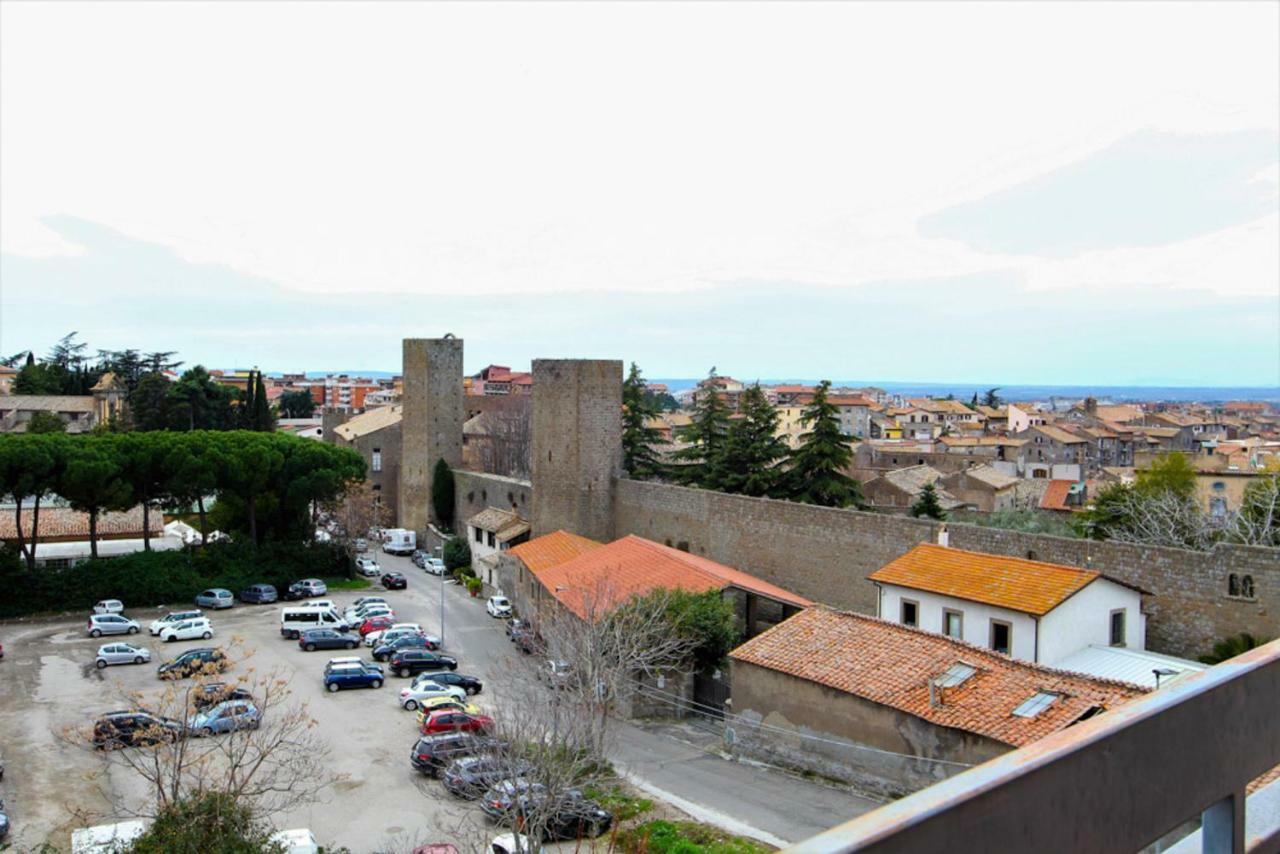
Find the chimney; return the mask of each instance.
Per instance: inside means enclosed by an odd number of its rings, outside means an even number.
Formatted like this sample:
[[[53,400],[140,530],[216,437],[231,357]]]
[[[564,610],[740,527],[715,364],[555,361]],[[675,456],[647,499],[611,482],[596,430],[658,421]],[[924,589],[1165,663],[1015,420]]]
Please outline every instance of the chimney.
[[[936,684],[934,679],[928,679],[929,695],[930,708],[939,708],[943,706],[941,690]]]
[[[949,534],[945,523],[940,526],[937,535],[937,544],[943,547],[947,547],[949,544]]]

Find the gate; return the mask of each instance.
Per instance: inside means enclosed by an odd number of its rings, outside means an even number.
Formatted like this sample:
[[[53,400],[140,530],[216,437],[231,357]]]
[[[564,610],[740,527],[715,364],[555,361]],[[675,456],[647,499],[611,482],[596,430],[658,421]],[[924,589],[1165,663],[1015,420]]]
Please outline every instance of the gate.
[[[728,681],[724,678],[722,670],[712,674],[697,673],[694,677],[693,694],[693,706],[691,711],[695,714],[714,719],[723,719],[726,700],[729,698],[730,688]]]

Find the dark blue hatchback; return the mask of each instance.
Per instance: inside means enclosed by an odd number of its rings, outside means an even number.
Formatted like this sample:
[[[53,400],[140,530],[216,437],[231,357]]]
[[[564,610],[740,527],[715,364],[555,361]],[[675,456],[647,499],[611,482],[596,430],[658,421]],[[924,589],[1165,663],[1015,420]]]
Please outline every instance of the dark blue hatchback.
[[[266,604],[275,603],[278,599],[278,593],[274,586],[267,584],[256,584],[248,587],[239,594],[240,600],[245,603],[260,604]]]

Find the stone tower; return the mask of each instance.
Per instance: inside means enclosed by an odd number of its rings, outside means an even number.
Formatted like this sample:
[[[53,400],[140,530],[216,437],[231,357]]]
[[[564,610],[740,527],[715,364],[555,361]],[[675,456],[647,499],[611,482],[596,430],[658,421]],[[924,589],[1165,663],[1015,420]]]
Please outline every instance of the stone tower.
[[[613,539],[615,481],[622,471],[622,362],[617,360],[541,360],[533,360],[532,480],[534,484],[532,523],[534,537],[560,528],[604,543]]]
[[[431,482],[433,469],[440,458],[455,469],[461,465],[464,412],[463,389],[463,340],[449,336],[439,339],[403,339],[402,454],[397,514],[399,524],[425,538],[428,521],[437,522],[431,506]]]

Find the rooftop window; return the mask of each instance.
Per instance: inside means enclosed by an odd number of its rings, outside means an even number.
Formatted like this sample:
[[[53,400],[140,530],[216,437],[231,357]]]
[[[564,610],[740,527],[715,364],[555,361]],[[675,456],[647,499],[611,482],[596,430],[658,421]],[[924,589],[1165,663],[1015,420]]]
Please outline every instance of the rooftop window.
[[[940,688],[948,688],[957,686],[964,683],[967,680],[976,672],[976,668],[967,664],[957,663],[949,668],[940,676],[935,681],[936,686]]]
[[[1012,715],[1027,718],[1034,718],[1055,702],[1060,697],[1056,693],[1040,691],[1013,710]]]

